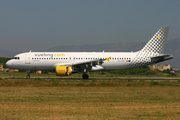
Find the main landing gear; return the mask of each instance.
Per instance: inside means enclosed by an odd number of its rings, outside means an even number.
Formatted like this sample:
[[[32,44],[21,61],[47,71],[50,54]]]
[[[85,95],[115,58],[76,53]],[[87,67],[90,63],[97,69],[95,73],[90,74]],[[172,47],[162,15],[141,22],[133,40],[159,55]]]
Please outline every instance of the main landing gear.
[[[28,70],[26,78],[30,78],[30,70]]]
[[[83,79],[88,79],[90,77],[85,73],[82,75]]]

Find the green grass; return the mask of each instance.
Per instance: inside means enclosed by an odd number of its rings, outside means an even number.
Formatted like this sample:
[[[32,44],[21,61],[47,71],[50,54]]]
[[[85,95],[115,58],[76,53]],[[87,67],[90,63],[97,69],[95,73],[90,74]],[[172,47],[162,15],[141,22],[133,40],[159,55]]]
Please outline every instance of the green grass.
[[[95,82],[82,80],[78,81],[65,81],[49,80],[23,79],[21,80],[0,80],[0,119],[20,119],[18,120],[46,119],[97,119],[101,120],[106,119],[167,119],[180,119],[180,87],[176,86],[167,86],[168,82],[158,82],[158,85],[151,85],[152,81],[149,82],[145,81],[120,81],[120,84],[118,85],[118,81],[93,81]],[[171,82],[171,85],[179,84],[179,82]],[[144,83],[146,85],[137,86],[141,83]],[[166,84],[165,86],[161,86],[160,83]],[[130,86],[126,85],[130,83]]]

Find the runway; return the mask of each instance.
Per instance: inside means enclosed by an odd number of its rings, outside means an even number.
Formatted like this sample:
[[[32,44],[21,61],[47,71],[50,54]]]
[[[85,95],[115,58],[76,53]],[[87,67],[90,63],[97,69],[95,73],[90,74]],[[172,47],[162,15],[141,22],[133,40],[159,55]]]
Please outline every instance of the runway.
[[[124,77],[120,78],[102,78],[96,77],[98,78],[91,78],[87,79],[88,80],[86,81],[91,81],[95,80],[100,81],[113,80],[111,81],[116,80],[126,80],[131,81],[129,80],[136,81],[142,80],[147,81],[151,80],[162,81],[179,81],[180,79],[180,77],[152,77],[134,78],[136,77],[130,78],[126,78],[128,77],[122,78]],[[86,79],[78,78],[46,78],[42,77],[40,78],[29,78],[31,81],[31,79],[35,80],[33,79],[38,80],[58,80],[63,81],[67,80],[74,81],[86,80]],[[13,80],[22,79],[28,79],[26,78],[3,78],[7,80],[10,79],[8,80],[12,80],[15,79]]]

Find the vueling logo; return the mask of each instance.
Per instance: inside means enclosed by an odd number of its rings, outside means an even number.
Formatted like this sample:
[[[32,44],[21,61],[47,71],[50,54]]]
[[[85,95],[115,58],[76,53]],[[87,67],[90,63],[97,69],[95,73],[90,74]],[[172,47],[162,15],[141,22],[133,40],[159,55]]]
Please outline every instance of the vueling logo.
[[[35,54],[35,56],[40,57],[53,57],[53,54],[45,53],[41,53],[43,54]]]

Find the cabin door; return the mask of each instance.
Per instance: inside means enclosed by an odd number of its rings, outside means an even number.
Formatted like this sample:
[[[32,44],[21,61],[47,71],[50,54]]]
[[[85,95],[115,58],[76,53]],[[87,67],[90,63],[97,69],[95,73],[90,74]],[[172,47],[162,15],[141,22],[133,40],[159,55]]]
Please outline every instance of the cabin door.
[[[25,64],[30,64],[30,53],[28,54],[26,54],[25,57]]]

